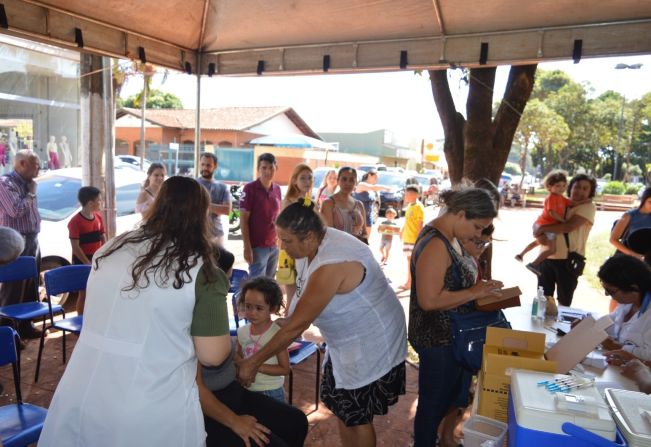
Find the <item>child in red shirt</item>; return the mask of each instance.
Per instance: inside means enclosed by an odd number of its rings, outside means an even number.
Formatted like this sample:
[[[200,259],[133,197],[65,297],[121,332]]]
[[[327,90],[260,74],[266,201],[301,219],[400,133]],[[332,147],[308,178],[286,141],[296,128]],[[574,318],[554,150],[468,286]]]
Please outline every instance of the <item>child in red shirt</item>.
[[[544,184],[549,193],[544,202],[544,209],[542,213],[535,222],[533,226],[534,234],[540,226],[556,224],[565,222],[565,215],[567,208],[588,202],[590,199],[580,202],[573,202],[568,198],[563,195],[567,186],[567,179],[566,175],[563,171],[557,170],[549,173],[544,180]],[[541,249],[537,258],[532,262],[526,265],[527,270],[528,269],[540,277],[539,265],[550,256],[556,253],[556,233],[547,232],[540,235],[534,241],[527,245],[523,251],[514,257],[522,263],[525,254],[540,244]]]
[[[98,211],[101,209],[101,193],[99,189],[91,186],[81,187],[78,193],[78,199],[82,207],[81,211],[74,216],[68,224],[69,234],[73,254],[72,255],[73,264],[90,264],[94,254],[106,241],[105,229],[104,228],[102,218]],[[85,302],[85,291],[79,291],[76,307],[78,315],[82,315]]]

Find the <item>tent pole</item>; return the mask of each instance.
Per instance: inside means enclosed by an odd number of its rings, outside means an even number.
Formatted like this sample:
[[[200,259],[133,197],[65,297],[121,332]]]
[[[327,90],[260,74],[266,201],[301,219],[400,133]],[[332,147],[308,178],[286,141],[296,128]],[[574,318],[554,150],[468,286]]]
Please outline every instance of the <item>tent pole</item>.
[[[114,106],[111,57],[102,57],[102,91],[103,107],[104,111],[103,115],[104,121],[103,132],[105,163],[105,196],[106,218],[106,233],[109,239],[116,235],[116,219],[117,215],[115,193],[114,164],[115,140],[115,129],[114,122],[115,112]]]
[[[201,106],[201,76],[200,72],[201,60],[201,53],[197,53],[196,78],[197,78],[196,99],[195,132],[194,139],[194,176],[199,177],[200,146],[201,134],[200,110]]]

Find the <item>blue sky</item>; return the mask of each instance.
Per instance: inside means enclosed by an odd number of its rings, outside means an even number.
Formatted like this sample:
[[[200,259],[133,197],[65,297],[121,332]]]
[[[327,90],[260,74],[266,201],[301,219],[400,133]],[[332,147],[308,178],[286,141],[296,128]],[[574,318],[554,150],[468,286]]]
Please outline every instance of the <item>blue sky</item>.
[[[442,130],[433,100],[427,72],[420,76],[410,72],[394,72],[370,74],[294,76],[280,77],[202,77],[201,107],[289,105],[293,107],[314,130],[326,132],[363,132],[385,128],[393,131],[403,137],[433,139],[442,138]],[[547,70],[558,69],[565,71],[577,82],[589,81],[597,95],[609,89],[620,92],[628,98],[638,98],[651,89],[651,56],[583,59],[578,65],[570,61],[539,64],[539,67]],[[154,79],[154,87],[174,93],[181,98],[185,108],[194,108],[196,101],[196,77],[179,73],[170,73],[165,82],[161,84],[162,75]],[[450,74],[450,84],[458,110],[465,114],[465,85],[459,82],[459,71]],[[496,100],[502,97],[508,75],[508,67],[498,67],[494,96]],[[132,78],[125,88],[123,96],[127,96],[142,88],[142,80]],[[613,68],[619,63],[631,64],[642,63],[642,68],[637,70],[617,70]]]

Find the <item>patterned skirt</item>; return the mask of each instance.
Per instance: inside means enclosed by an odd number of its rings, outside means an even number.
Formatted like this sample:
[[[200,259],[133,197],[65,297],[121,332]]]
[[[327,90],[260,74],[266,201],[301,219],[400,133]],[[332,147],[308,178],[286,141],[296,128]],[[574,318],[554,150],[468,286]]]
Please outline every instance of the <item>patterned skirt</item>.
[[[365,386],[351,390],[336,388],[332,368],[332,364],[329,359],[324,366],[323,377],[320,389],[322,403],[348,427],[372,423],[374,415],[383,415],[388,413],[388,407],[396,403],[400,395],[405,395],[406,372],[405,362],[401,362],[379,379]]]

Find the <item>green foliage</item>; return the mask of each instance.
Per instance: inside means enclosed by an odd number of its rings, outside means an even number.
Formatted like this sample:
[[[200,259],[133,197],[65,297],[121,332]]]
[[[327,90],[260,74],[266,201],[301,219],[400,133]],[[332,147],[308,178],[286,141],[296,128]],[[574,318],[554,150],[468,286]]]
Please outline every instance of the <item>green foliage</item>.
[[[613,254],[616,249],[609,243],[610,234],[609,230],[608,231],[595,234],[590,234],[589,238],[589,242],[586,246],[586,266],[583,277],[586,279],[590,286],[596,290],[602,291],[603,288],[597,275],[598,270],[605,260]]]
[[[520,175],[523,173],[522,172],[520,168],[516,163],[508,162],[507,162],[504,168],[504,172],[505,172],[511,175]]]
[[[642,184],[638,183],[634,184],[627,184],[626,187],[625,194],[630,195],[637,195],[639,191],[643,186]]]
[[[183,105],[181,99],[174,94],[155,89],[150,89],[146,104],[146,109],[182,109]],[[139,108],[140,104],[141,94],[139,93],[128,97],[128,98],[123,101],[123,106],[131,108]]]
[[[606,173],[602,178],[607,181],[611,181],[612,179],[612,174],[610,173]]]
[[[605,194],[622,195],[625,193],[626,189],[625,184],[619,181],[611,181],[605,185],[603,189],[603,193]]]

